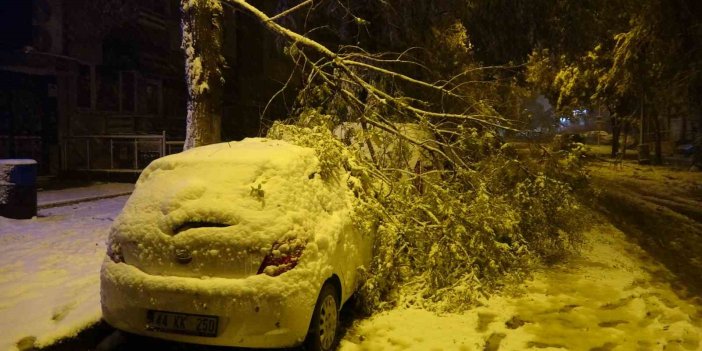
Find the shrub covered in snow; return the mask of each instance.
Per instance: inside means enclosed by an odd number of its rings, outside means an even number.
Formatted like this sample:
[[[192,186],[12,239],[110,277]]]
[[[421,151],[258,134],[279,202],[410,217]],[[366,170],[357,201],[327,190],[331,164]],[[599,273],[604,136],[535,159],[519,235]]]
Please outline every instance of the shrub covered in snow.
[[[466,308],[502,284],[505,277],[524,277],[534,262],[556,258],[576,247],[579,240],[574,229],[578,220],[578,205],[573,193],[573,186],[584,186],[585,175],[580,171],[578,152],[536,150],[527,159],[519,159],[513,148],[501,142],[494,131],[460,126],[453,131],[452,148],[442,154],[438,141],[420,140],[423,134],[400,129],[389,131],[371,127],[359,128],[353,138],[345,137],[343,143],[334,135],[330,116],[311,110],[304,110],[296,125],[274,124],[267,136],[316,149],[326,177],[340,164],[359,180],[348,183],[356,195],[355,221],[360,230],[377,232],[372,265],[365,268],[365,281],[360,292],[362,306],[368,311],[396,304],[416,305],[441,310]]]

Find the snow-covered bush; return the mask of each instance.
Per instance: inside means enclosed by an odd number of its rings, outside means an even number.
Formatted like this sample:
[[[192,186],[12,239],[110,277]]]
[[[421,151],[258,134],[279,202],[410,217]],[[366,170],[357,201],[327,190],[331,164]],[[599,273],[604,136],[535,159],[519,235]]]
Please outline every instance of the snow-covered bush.
[[[363,267],[366,279],[360,292],[362,306],[368,311],[396,304],[416,305],[443,310],[465,308],[501,285],[507,277],[523,277],[536,261],[553,259],[575,247],[579,241],[574,229],[579,219],[577,202],[573,196],[572,179],[582,179],[577,167],[578,157],[568,152],[545,152],[537,157],[520,160],[508,145],[503,145],[493,131],[461,127],[456,130],[452,157],[440,157],[398,135],[372,127],[358,128],[357,135],[342,142],[333,134],[331,116],[307,109],[296,125],[274,124],[267,136],[316,149],[320,158],[323,176],[333,176],[343,166],[353,177],[343,178],[358,196],[355,211],[356,223],[362,231],[375,233],[374,258],[370,267]],[[397,128],[416,141],[417,133]],[[583,182],[573,182],[581,187]]]

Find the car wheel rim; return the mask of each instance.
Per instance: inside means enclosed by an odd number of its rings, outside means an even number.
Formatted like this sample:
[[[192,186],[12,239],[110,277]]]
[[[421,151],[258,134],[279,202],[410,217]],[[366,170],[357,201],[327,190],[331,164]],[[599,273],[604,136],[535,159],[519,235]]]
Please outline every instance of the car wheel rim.
[[[327,295],[322,303],[320,310],[319,329],[321,345],[324,350],[329,350],[334,342],[335,338],[337,323],[337,309],[336,302],[333,296]]]

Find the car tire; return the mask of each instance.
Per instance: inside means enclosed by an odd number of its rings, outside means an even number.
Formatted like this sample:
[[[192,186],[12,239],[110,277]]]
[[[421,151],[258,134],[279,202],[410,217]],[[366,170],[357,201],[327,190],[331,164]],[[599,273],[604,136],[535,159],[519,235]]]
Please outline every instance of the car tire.
[[[338,342],[339,334],[339,311],[340,307],[339,294],[334,284],[330,283],[326,283],[321,290],[313,314],[304,348],[309,351],[330,351],[335,349]]]

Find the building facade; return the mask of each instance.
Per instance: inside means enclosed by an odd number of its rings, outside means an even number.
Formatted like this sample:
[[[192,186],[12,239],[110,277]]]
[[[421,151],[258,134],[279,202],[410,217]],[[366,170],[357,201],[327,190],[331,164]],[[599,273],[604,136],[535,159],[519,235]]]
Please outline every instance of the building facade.
[[[0,158],[32,158],[38,160],[41,174],[56,174],[63,168],[113,168],[120,163],[128,163],[133,169],[134,161],[128,159],[136,153],[144,161],[155,154],[145,146],[135,151],[135,140],[122,138],[111,140],[107,136],[124,136],[159,135],[178,140],[183,138],[187,97],[183,76],[184,66],[180,43],[180,15],[177,0],[124,1],[120,2],[76,0],[5,0],[0,6]],[[84,136],[95,136],[87,142]]]
[[[187,91],[185,81],[184,55],[181,47],[180,0],[5,0],[0,3],[0,158],[33,158],[39,162],[41,174],[57,174],[63,170],[116,171],[138,172],[156,157],[182,150],[186,124]],[[225,84],[222,99],[222,136],[224,140],[235,140],[263,134],[273,120],[285,118],[294,102],[295,88],[283,94],[275,94],[289,79],[293,66],[283,52],[285,42],[271,33],[256,20],[239,12],[233,6],[226,6],[224,17],[223,57],[226,63],[223,70]],[[276,13],[285,8],[286,1],[252,0],[252,4],[269,13]],[[288,85],[296,86],[298,79]]]

